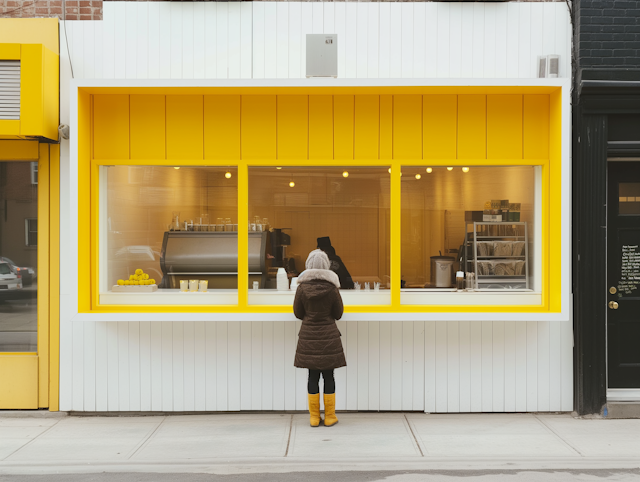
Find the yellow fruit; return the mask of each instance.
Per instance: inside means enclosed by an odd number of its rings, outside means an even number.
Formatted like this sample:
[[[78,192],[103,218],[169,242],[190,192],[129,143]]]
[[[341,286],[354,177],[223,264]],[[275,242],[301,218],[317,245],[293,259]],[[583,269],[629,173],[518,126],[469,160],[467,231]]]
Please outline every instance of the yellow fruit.
[[[135,275],[130,275],[129,278],[130,282],[131,281],[135,279]]]
[[[155,285],[156,283],[155,279],[150,279],[149,282],[150,285]]]
[[[146,274],[143,274],[145,280],[148,280],[149,279],[149,275],[145,273]]]
[[[140,275],[143,274],[143,270],[141,269],[136,269],[135,272],[136,275]]]
[[[125,284],[124,282],[125,281],[121,279],[117,281],[117,285],[121,286]]]
[[[125,285],[130,285],[130,280],[124,280],[123,283]]]

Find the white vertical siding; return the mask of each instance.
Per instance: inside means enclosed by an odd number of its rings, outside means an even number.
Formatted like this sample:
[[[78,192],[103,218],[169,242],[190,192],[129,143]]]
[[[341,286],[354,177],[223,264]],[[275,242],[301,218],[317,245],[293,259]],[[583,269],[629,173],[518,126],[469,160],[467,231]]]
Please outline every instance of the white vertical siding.
[[[213,2],[166,3],[158,2],[106,2],[103,22],[67,21],[75,78],[187,79],[200,78],[305,78],[305,41],[307,33],[338,33],[338,77],[365,78],[535,78],[536,56],[554,53],[561,55],[561,76],[568,75],[570,62],[570,23],[566,5],[562,2],[448,3],[381,3]]]
[[[572,411],[571,371],[572,343],[563,343],[562,332],[569,332],[571,322],[491,322],[356,321],[340,323],[348,366],[336,371],[337,405],[340,410],[392,410],[442,412]],[[103,323],[73,322],[73,330],[82,337],[74,340],[72,404],[61,409],[82,411],[176,411],[306,410],[306,370],[292,367],[299,321],[199,322],[123,322]],[[526,365],[517,359],[519,353],[526,354]],[[87,337],[88,332],[101,334]]]
[[[369,78],[534,78],[537,55],[561,54],[560,76],[570,73],[570,25],[565,3],[422,3],[166,2],[105,2],[103,22],[67,22],[69,51],[76,79],[304,78],[306,33],[338,33],[338,77]],[[61,409],[83,411],[173,411],[306,410],[306,371],[292,367],[300,321],[136,322],[71,322],[65,307],[72,294],[63,291],[61,318]],[[572,321],[374,321],[338,322],[349,366],[336,371],[338,410],[412,410],[432,412],[551,411],[572,410]],[[62,121],[68,123],[69,60],[64,45],[61,51]],[[73,179],[67,147],[62,147],[62,179]],[[61,205],[63,212],[71,212],[70,201],[62,190]],[[73,242],[61,243],[64,258],[72,252]],[[61,232],[73,232],[68,219],[62,217]]]

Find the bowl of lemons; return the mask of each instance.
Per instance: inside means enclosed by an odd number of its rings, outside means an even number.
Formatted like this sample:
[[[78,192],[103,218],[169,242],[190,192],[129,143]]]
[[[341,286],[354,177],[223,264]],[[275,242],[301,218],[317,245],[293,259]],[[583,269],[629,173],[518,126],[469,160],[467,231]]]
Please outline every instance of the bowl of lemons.
[[[136,269],[134,273],[129,276],[129,279],[119,279],[111,291],[124,292],[152,292],[158,289],[155,278],[150,278],[149,274],[145,273],[142,269]]]

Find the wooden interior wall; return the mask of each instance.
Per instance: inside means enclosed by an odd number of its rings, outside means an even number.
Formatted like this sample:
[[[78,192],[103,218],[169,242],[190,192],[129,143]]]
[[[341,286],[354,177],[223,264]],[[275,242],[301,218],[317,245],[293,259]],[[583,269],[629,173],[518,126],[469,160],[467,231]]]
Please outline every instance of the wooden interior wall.
[[[489,159],[545,159],[549,157],[549,96],[539,94],[439,95],[215,95],[122,95],[102,94],[93,96],[94,138],[93,155],[95,159],[112,159],[275,160],[305,160],[342,159],[346,162],[370,159]]]

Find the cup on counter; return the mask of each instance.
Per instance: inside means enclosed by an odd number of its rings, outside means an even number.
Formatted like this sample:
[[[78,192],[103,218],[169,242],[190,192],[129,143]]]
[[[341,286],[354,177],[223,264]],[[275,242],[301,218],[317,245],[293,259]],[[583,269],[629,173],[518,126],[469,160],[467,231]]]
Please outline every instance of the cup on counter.
[[[294,277],[291,279],[290,290],[295,292],[298,286],[298,277]]]
[[[254,290],[258,290],[259,288],[259,282],[257,281],[253,281],[253,288]]]
[[[199,291],[202,292],[207,292],[208,286],[208,280],[200,280],[199,283]]]
[[[189,291],[192,292],[197,292],[199,287],[199,281],[197,280],[189,280]]]
[[[180,280],[180,291],[183,292],[188,292],[189,290],[189,281],[187,280]]]

